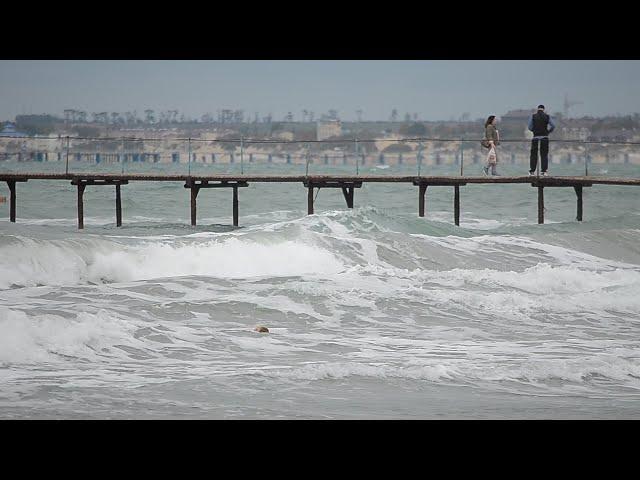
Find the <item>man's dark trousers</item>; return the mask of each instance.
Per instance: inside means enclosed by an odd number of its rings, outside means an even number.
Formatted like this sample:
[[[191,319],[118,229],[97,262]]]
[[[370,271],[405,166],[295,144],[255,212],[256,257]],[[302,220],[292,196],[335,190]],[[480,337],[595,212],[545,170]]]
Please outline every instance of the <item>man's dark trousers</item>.
[[[540,143],[541,169],[542,172],[546,172],[548,168],[548,160],[549,142],[548,138],[535,139],[534,137],[531,144],[530,167],[530,172],[534,172],[537,166],[538,152],[538,143]]]

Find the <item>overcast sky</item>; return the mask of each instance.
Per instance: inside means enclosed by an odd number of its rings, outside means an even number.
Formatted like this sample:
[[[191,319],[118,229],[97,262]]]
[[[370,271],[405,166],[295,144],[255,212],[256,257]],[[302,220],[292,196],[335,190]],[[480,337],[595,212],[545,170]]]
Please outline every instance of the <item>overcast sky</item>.
[[[445,61],[298,61],[294,60],[180,61],[4,61],[0,60],[0,120],[9,120],[22,113],[52,113],[62,116],[63,109],[72,108],[89,112],[120,112],[136,110],[141,118],[145,109],[164,110],[175,109],[194,119],[222,108],[243,109],[252,119],[256,111],[262,117],[270,113],[279,121],[289,111],[300,121],[303,109],[314,111],[316,118],[330,109],[336,109],[343,120],[353,120],[361,108],[363,120],[384,120],[389,118],[392,109],[396,108],[401,119],[406,112],[418,114],[421,120],[446,120],[459,117],[466,112],[474,119],[516,108],[533,108],[542,102],[551,113],[561,111],[565,92],[572,99],[584,101],[571,109],[572,116],[640,113],[640,61],[467,61],[463,60]]]

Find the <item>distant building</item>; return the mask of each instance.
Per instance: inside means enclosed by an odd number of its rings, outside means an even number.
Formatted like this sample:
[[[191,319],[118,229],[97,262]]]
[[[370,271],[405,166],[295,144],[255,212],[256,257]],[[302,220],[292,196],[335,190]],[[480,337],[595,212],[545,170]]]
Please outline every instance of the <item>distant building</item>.
[[[509,111],[500,117],[498,128],[500,131],[501,138],[519,138],[521,134],[527,139],[532,138],[532,134],[527,128],[529,120],[534,112],[532,109],[520,109]]]
[[[559,130],[561,130],[561,135],[563,139],[570,140],[578,140],[585,141],[589,136],[590,132],[588,128],[584,127],[563,127]]]
[[[338,136],[342,135],[342,123],[338,120],[325,120],[317,122],[317,140],[323,140],[331,137]]]
[[[520,109],[516,110],[512,110],[506,113],[500,118],[501,122],[523,122],[527,124],[532,114],[536,112],[532,109]]]
[[[294,138],[294,133],[290,131],[281,131],[283,132],[279,132],[274,136],[277,138],[288,141],[292,141]]]
[[[27,137],[28,135],[22,132],[17,131],[16,128],[15,124],[9,122],[8,121],[0,132],[0,137]]]
[[[631,136],[630,133],[620,129],[606,129],[598,131],[594,137],[597,139],[594,141],[607,142],[624,142],[628,141]]]

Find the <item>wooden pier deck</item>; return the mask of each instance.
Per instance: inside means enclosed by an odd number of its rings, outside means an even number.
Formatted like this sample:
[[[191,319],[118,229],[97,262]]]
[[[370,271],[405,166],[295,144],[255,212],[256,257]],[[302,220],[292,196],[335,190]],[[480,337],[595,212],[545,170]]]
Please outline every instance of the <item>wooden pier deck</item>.
[[[354,189],[361,188],[363,183],[407,183],[418,188],[418,215],[424,218],[426,190],[430,186],[454,186],[454,223],[459,226],[460,212],[460,187],[469,184],[529,184],[538,190],[538,224],[544,223],[544,187],[574,187],[577,199],[577,220],[582,221],[583,208],[582,199],[582,188],[597,185],[617,185],[640,186],[640,178],[622,178],[595,176],[549,176],[545,177],[527,176],[396,176],[386,175],[230,175],[226,174],[210,175],[193,175],[171,174],[157,175],[131,173],[126,174],[89,173],[25,173],[0,173],[0,182],[7,182],[10,192],[10,222],[16,222],[16,184],[32,180],[67,180],[77,187],[78,229],[84,228],[83,202],[84,189],[88,186],[110,185],[116,187],[116,226],[122,226],[121,186],[138,181],[153,181],[184,182],[184,187],[191,190],[191,225],[196,225],[197,196],[201,188],[233,188],[233,225],[238,226],[239,213],[238,188],[248,187],[250,183],[268,182],[273,183],[301,183],[307,190],[308,214],[314,214],[314,189],[327,188],[341,188],[348,208],[354,207]]]

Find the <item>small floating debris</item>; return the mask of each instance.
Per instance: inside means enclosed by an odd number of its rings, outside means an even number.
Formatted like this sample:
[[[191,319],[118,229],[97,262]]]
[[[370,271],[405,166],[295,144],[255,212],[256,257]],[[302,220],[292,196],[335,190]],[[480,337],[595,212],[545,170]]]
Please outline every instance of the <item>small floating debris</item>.
[[[269,333],[269,331],[267,327],[263,326],[256,326],[254,330],[257,332],[262,333]]]

